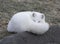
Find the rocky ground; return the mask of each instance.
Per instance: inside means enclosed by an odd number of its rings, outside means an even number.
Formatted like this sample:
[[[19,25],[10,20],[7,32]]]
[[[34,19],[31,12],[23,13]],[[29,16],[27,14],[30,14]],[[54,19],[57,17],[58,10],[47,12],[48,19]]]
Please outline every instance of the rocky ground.
[[[10,35],[12,33],[8,33],[6,29],[7,29],[7,26],[8,22],[13,15],[18,12],[23,11],[36,11],[44,13],[46,16],[46,21],[53,25],[56,24],[58,24],[60,27],[60,0],[33,0],[35,1],[31,0],[0,0],[0,39],[1,39],[6,36]]]
[[[26,32],[19,34],[15,34],[5,37],[1,40],[0,39],[0,44],[60,44],[60,26],[56,25],[54,25],[50,27],[49,31],[45,33],[42,35],[38,35],[27,32]]]

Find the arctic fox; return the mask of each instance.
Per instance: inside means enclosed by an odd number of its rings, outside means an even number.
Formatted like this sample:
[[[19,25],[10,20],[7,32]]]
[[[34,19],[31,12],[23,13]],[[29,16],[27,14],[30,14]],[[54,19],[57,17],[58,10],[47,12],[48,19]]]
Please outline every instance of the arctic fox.
[[[26,31],[38,34],[42,34],[46,32],[46,30],[47,32],[49,28],[49,24],[46,22],[45,21],[45,15],[42,13],[37,12],[33,11],[23,11],[25,12],[21,12],[14,14],[14,15],[11,19],[8,24],[7,30],[10,32],[17,32],[18,33]]]

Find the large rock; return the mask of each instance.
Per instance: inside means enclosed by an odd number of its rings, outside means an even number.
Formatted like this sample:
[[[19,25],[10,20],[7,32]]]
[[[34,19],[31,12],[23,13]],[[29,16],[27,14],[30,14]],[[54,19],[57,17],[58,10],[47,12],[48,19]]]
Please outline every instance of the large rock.
[[[57,25],[53,26],[51,26],[49,30],[49,31],[42,35],[38,35],[27,32],[25,32],[21,34],[16,34],[6,37],[1,40],[0,39],[0,44],[60,44],[60,27]]]

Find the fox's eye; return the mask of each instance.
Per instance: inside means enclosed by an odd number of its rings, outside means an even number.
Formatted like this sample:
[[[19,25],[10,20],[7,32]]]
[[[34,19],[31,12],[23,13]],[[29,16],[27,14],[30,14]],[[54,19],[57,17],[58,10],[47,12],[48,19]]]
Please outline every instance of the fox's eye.
[[[32,21],[37,22],[35,20]]]
[[[42,15],[41,17],[43,20],[44,16],[44,15]]]
[[[40,23],[40,21],[37,22]]]

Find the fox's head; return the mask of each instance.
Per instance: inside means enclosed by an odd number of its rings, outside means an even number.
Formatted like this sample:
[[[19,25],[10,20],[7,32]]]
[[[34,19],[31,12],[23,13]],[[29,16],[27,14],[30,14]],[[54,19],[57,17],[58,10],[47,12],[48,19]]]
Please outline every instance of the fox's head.
[[[41,22],[45,22],[45,15],[42,13],[37,12],[33,12],[32,16],[32,20],[35,22],[40,23]]]

